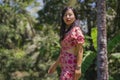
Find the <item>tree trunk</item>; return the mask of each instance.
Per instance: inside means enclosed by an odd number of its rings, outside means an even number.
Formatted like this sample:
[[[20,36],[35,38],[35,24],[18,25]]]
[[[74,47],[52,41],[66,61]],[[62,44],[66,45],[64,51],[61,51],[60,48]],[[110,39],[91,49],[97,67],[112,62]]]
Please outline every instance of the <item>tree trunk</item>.
[[[106,3],[105,2],[107,1],[103,0],[97,0],[97,19],[98,33],[98,47],[97,62],[97,73],[98,77],[97,75],[97,80],[108,80],[108,68],[107,53],[107,43],[106,28]]]

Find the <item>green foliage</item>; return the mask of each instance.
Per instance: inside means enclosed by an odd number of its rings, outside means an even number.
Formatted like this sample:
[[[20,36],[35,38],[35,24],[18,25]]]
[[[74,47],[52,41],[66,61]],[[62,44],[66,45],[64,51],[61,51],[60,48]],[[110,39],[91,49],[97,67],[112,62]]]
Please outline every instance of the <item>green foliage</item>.
[[[94,47],[97,51],[97,28],[92,28],[91,36],[93,41]]]
[[[111,54],[111,57],[115,59],[119,59],[120,61],[120,54],[118,53],[113,53],[115,54]]]
[[[29,25],[33,24],[33,20],[31,16],[30,18],[30,16],[25,9],[25,6],[29,5],[25,3],[27,2],[27,1],[24,3],[22,4],[21,2],[23,1],[15,1],[9,0],[11,1],[4,1],[4,3],[3,3],[4,5],[0,5],[0,12],[1,10],[0,17],[1,18],[0,23],[0,47],[12,48],[24,46],[22,45],[27,39],[28,38],[30,37],[28,36],[32,37],[32,35],[28,34],[31,32],[29,31],[28,33],[28,25]],[[12,3],[13,1],[14,5],[9,4]],[[32,26],[29,26],[29,28],[32,28]]]
[[[116,48],[120,43],[120,34],[118,32],[118,35],[117,35],[110,40],[108,40],[108,50],[109,54],[111,52],[117,51],[115,50]]]
[[[107,0],[106,2],[111,8],[115,9],[116,7],[117,0]]]
[[[53,31],[52,26],[48,25],[47,26],[43,26],[43,29],[42,27],[41,31],[45,31],[40,34],[41,35],[40,48],[40,52],[41,56],[46,56],[44,55],[48,56],[46,58],[50,59],[48,58],[53,56],[54,59],[55,55],[58,55],[59,53],[60,46],[59,41],[59,37],[57,33]]]
[[[14,75],[16,71],[28,71],[31,66],[30,65],[32,61],[31,60],[31,59],[26,56],[24,51],[19,49],[17,50],[18,49],[14,50],[0,49],[0,62],[1,66],[0,67],[0,72],[1,70],[0,74],[4,75],[2,76],[0,76],[0,77],[4,77],[5,79],[5,80],[9,78],[9,80],[11,80],[13,78],[12,75],[13,73]]]
[[[91,51],[85,51],[85,55],[83,59],[82,66],[82,71],[84,75],[86,71],[90,66],[93,62],[93,61],[96,57],[97,54]]]
[[[109,58],[109,68],[110,80],[119,80],[120,70],[119,66],[120,67],[119,63],[120,65],[120,53],[112,53],[110,57]]]

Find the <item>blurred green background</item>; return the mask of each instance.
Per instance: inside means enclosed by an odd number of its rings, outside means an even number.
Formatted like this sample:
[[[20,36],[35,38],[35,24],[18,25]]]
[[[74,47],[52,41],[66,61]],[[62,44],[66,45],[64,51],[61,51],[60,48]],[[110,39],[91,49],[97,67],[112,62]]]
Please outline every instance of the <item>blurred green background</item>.
[[[58,80],[60,71],[58,66],[57,71],[53,74],[47,74],[47,71],[50,65],[55,61],[58,56],[60,51],[59,36],[60,22],[61,18],[61,13],[62,9],[66,6],[71,6],[75,8],[77,10],[79,18],[81,21],[81,28],[83,31],[85,36],[84,53],[83,61],[82,66],[82,76],[80,80],[96,80],[97,78],[96,65],[97,43],[97,28],[96,19],[97,15],[96,10],[96,0],[0,0],[0,80]],[[106,10],[107,24],[106,22],[107,30],[107,47],[108,53],[109,73],[109,80],[119,80],[120,78],[120,45],[120,0],[106,0]]]

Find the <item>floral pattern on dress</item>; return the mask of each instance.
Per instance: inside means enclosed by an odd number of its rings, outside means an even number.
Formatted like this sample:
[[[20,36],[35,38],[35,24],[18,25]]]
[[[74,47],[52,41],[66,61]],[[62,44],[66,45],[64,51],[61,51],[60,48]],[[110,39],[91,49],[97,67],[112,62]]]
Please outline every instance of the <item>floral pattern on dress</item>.
[[[75,67],[77,62],[77,57],[73,54],[75,53],[68,53],[67,50],[72,48],[76,46],[78,44],[83,44],[84,42],[84,37],[81,30],[80,31],[80,27],[74,27],[67,33],[66,34],[64,38],[61,42],[61,50],[60,57],[61,71],[60,80],[73,80],[74,76]]]

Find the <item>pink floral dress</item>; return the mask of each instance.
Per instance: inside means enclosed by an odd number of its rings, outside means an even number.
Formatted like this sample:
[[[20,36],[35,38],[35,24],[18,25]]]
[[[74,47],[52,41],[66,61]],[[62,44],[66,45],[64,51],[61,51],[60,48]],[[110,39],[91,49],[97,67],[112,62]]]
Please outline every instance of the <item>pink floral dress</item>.
[[[78,44],[80,43],[83,44],[84,42],[84,37],[81,30],[80,31],[80,27],[75,27],[77,26],[73,27],[68,33],[66,33],[64,38],[61,42],[61,46],[60,59],[61,69],[60,80],[73,80],[74,76],[74,73],[77,61],[77,55],[76,57],[73,53],[69,53],[66,51],[74,47]]]

